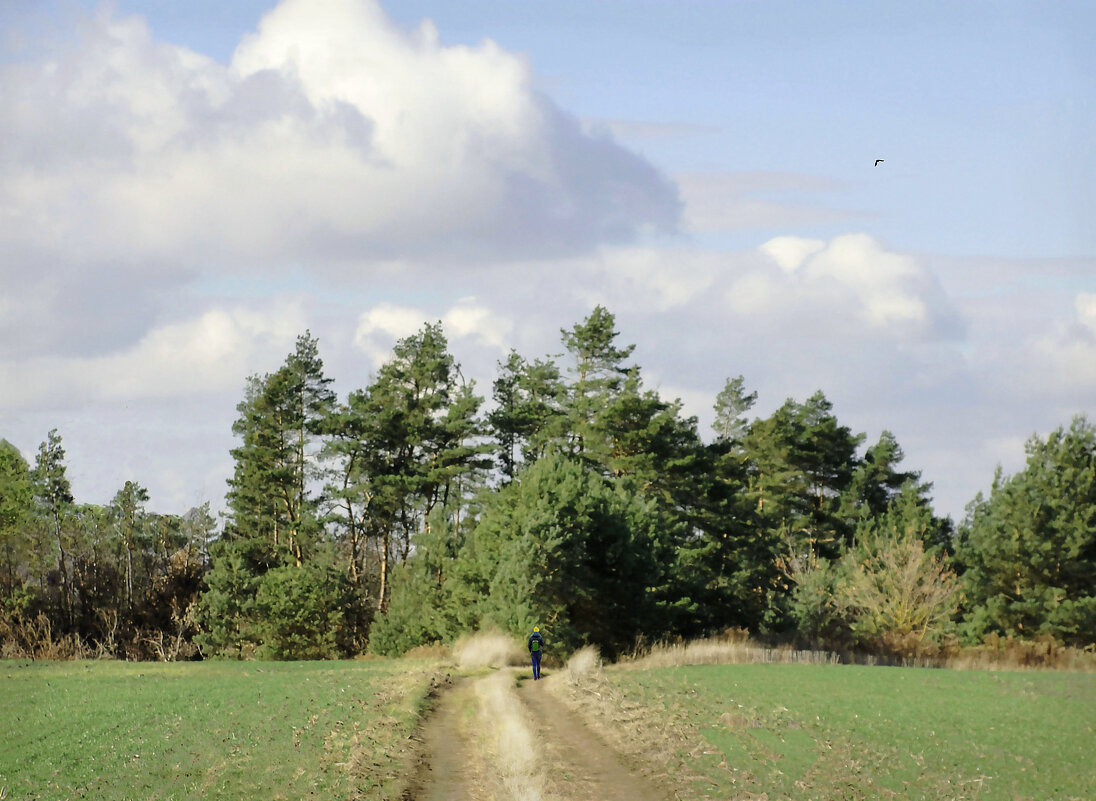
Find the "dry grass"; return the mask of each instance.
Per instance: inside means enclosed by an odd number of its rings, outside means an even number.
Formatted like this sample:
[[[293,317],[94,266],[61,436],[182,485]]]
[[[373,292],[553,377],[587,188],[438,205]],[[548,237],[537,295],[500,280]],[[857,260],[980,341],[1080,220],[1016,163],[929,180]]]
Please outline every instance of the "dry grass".
[[[522,798],[526,801],[544,801],[546,797],[546,777],[537,748],[535,736],[527,723],[513,684],[513,674],[508,671],[500,671],[478,680],[475,686],[480,705],[480,737],[484,750],[489,756],[494,788],[494,797],[501,800]]]
[[[574,653],[568,661],[565,668],[565,673],[569,683],[576,686],[587,680],[601,670],[601,662],[600,653],[596,646],[587,645]]]
[[[1050,637],[1038,637],[1033,640],[1016,640],[990,635],[982,645],[958,649],[940,662],[939,666],[953,669],[986,670],[1008,669],[1013,670],[1063,670],[1081,672],[1096,672],[1096,649],[1093,645],[1085,649],[1062,646]]]
[[[525,665],[526,655],[519,642],[498,631],[484,631],[462,638],[453,647],[453,654],[461,668],[501,667]]]
[[[740,664],[759,663],[776,664],[852,664],[867,666],[892,665],[968,670],[1041,670],[1096,671],[1096,652],[1064,647],[1048,639],[1025,641],[989,638],[985,645],[963,648],[953,647],[938,653],[907,657],[797,649],[787,646],[770,647],[754,642],[743,636],[733,634],[727,637],[699,640],[688,643],[656,646],[647,653],[622,663],[621,667],[652,668],[693,665]]]
[[[605,675],[599,651],[593,646],[587,646],[574,653],[561,673],[548,681],[547,688],[582,718],[585,723],[600,734],[616,751],[629,757],[636,764],[645,766],[642,773],[658,786],[669,787],[682,779],[670,777],[671,772],[687,780],[701,777],[690,768],[691,759],[708,747],[700,732],[691,724],[668,720],[652,725],[651,710],[642,704],[628,699]],[[689,756],[683,760],[678,758],[681,753]]]
[[[631,664],[640,668],[650,668],[692,665],[718,664],[773,663],[836,664],[842,661],[837,653],[822,651],[798,650],[788,647],[772,648],[737,639],[707,639],[683,644],[656,646],[646,655],[634,660]]]

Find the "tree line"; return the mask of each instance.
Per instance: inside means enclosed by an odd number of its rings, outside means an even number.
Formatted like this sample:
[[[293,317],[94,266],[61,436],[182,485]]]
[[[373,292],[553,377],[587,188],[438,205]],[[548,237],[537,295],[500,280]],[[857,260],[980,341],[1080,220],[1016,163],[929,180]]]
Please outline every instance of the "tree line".
[[[366,652],[394,654],[488,626],[519,634],[536,624],[563,650],[592,641],[614,655],[657,641],[710,635],[731,629],[833,649],[919,656],[989,636],[1050,639],[1074,647],[1096,643],[1096,430],[1082,415],[1046,438],[1028,441],[1026,468],[1012,477],[997,473],[988,496],[978,495],[959,526],[932,511],[931,485],[905,466],[902,448],[888,431],[872,444],[840,423],[824,393],[786,402],[765,418],[749,416],[756,399],[741,376],[729,378],[716,400],[713,431],[702,437],[696,419],[645,385],[631,345],[620,345],[613,315],[602,306],[560,335],[564,354],[529,359],[513,351],[499,365],[488,405],[454,360],[439,322],[401,340],[368,386],[337,398],[311,333],[303,333],[279,370],[248,378],[233,429],[236,440],[223,520],[214,519],[207,504],[180,516],[150,513],[146,489],[128,480],[107,506],[77,504],[71,496],[61,438],[51,431],[31,466],[13,446],[0,440],[0,643],[7,655],[96,653],[128,658],[330,658]]]

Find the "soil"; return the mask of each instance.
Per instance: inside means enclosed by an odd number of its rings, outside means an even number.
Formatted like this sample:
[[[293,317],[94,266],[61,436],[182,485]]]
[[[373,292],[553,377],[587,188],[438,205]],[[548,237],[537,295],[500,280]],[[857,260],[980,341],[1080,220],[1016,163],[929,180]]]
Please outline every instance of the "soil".
[[[461,713],[471,701],[472,687],[468,680],[459,680],[452,684],[440,686],[431,698],[431,708],[413,738],[419,746],[414,776],[403,796],[403,801],[466,801],[478,796],[474,766],[478,763],[468,751],[471,741],[466,735]]]
[[[534,682],[527,674],[519,684],[518,695],[537,735],[547,779],[546,796],[553,801],[583,800],[616,801],[668,801],[670,795],[646,780],[635,766],[631,766],[548,690],[545,679]],[[470,752],[474,739],[467,733],[468,720],[465,712],[474,701],[474,686],[465,680],[438,694],[432,711],[425,719],[417,735],[421,749],[417,770],[403,801],[472,801],[483,797],[484,788],[475,767],[483,762]]]
[[[546,688],[546,679],[524,681],[519,687],[519,695],[533,717],[536,729],[544,748],[544,757],[548,766],[548,792],[556,798],[610,801],[667,801],[669,796],[644,778],[636,767],[628,764],[623,757],[610,747],[573,712]]]

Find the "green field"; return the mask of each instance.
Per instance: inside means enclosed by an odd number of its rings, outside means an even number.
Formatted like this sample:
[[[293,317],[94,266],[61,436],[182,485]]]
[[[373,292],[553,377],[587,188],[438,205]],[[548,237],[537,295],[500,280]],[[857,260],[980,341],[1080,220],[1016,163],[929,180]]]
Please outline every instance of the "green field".
[[[839,666],[750,664],[605,671],[607,678],[623,692],[626,699],[651,711],[646,724],[676,725],[697,734],[702,747],[676,754],[676,776],[696,797],[792,799],[914,799],[990,801],[1096,799],[1096,675],[1088,673],[997,672]]]
[[[359,662],[241,663],[0,662],[0,716],[4,720],[0,754],[0,785],[11,799],[215,799],[397,798],[401,790],[407,746],[434,664],[415,660]]]

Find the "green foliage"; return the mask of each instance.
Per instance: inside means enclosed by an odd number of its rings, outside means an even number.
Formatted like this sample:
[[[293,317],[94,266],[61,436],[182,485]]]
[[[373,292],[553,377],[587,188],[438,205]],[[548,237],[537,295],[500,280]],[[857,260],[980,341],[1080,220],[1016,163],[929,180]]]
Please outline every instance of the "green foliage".
[[[332,380],[324,376],[317,341],[307,332],[298,338],[296,347],[279,370],[266,376],[249,378],[245,398],[236,408],[240,414],[232,430],[243,442],[230,452],[235,460],[235,469],[227,499],[230,512],[228,528],[240,536],[268,540],[273,549],[286,548],[290,557],[300,566],[319,537],[318,504],[310,494],[309,481],[316,477],[314,462],[316,437],[323,428],[324,419],[334,404],[334,393],[328,388]]]
[[[968,508],[968,516],[960,530],[956,558],[964,568],[963,583],[967,598],[965,621],[968,636],[980,637],[990,633],[1020,637],[1049,635],[1068,645],[1084,646],[1096,642],[1096,429],[1083,417],[1074,418],[1069,428],[1059,428],[1044,440],[1034,437],[1027,442],[1027,467],[1007,480],[998,474],[988,499],[980,497]]]
[[[224,530],[219,536],[208,506],[181,517],[148,511],[148,492],[135,480],[127,481],[107,507],[74,503],[59,435],[51,430],[32,471],[15,449],[0,439],[0,590],[6,631],[48,631],[43,648],[17,646],[29,654],[49,651],[56,640],[126,658],[186,658],[192,636],[206,655],[290,657],[400,651],[491,623],[518,635],[537,622],[563,649],[591,641],[614,654],[645,640],[708,636],[732,627],[781,636],[795,633],[830,645],[902,652],[934,647],[949,631],[954,589],[948,563],[962,572],[964,628],[969,636],[1046,637],[1082,646],[1096,641],[1096,436],[1082,417],[1069,430],[1029,443],[1029,468],[976,501],[959,536],[931,510],[931,485],[903,466],[904,453],[890,431],[862,451],[864,437],[841,424],[821,390],[804,401],[789,399],[764,419],[746,418],[757,399],[741,375],[727,380],[715,400],[714,438],[705,444],[681,403],[648,388],[609,311],[600,306],[561,335],[565,356],[529,360],[512,351],[499,365],[489,414],[450,352],[440,322],[400,340],[370,383],[336,403],[315,339],[305,331],[277,371],[248,378],[232,432],[237,436]]]
[[[34,490],[29,466],[18,450],[5,439],[0,439],[0,556],[3,560],[0,570],[0,585],[13,592],[16,582],[15,572],[17,560],[26,553],[30,546],[29,529],[33,513]]]
[[[378,541],[379,563],[378,610],[384,611],[389,601],[389,573],[409,552],[412,537],[423,528],[435,507],[459,508],[464,494],[478,471],[486,467],[484,455],[489,448],[475,441],[482,431],[478,413],[481,402],[471,383],[463,382],[439,324],[433,324],[396,343],[393,359],[381,368],[375,381],[367,388],[350,394],[346,413],[350,433],[344,433],[345,449],[354,459],[343,463],[349,471],[343,483],[348,510],[358,509],[362,526]]]
[[[459,544],[444,514],[433,514],[430,526],[414,538],[414,555],[393,570],[391,601],[386,612],[375,621],[370,631],[370,652],[390,656],[402,654],[414,647],[434,642],[451,642],[463,631],[471,629],[473,625],[460,625],[460,614],[452,592]]]
[[[271,569],[259,580],[254,603],[256,618],[255,631],[261,644],[255,654],[260,657],[279,660],[328,659],[349,655],[352,640],[346,636],[347,611],[354,607],[352,589],[344,574],[333,567],[314,560],[302,567],[286,566]]]
[[[864,517],[856,530],[855,545],[834,562],[818,557],[797,579],[793,607],[800,633],[819,645],[836,650],[856,647],[873,652],[915,657],[933,649],[950,633],[958,604],[958,581],[943,557],[930,550],[925,543],[939,523],[922,501],[916,487],[911,484],[895,499],[880,517]]]
[[[212,547],[213,566],[205,578],[207,588],[200,600],[197,614],[202,631],[194,638],[207,656],[220,655],[243,657],[252,655],[258,642],[254,621],[255,602],[262,574],[276,566],[267,545],[257,540],[225,537],[217,541]]]
[[[473,535],[473,556],[477,561],[475,572],[490,590],[481,607],[481,619],[517,636],[539,624],[552,642],[567,650],[588,642],[598,642],[611,652],[630,646],[658,614],[649,589],[658,585],[661,576],[655,534],[660,523],[656,510],[624,482],[614,484],[569,457],[558,455],[543,458],[523,471],[515,482],[500,490],[489,502]]]
[[[757,392],[746,393],[744,377],[740,375],[732,379],[727,380],[724,387],[717,396],[714,406],[715,414],[713,425],[717,442],[740,442],[744,437],[748,428],[748,422],[744,415],[752,408],[757,399]]]
[[[561,404],[565,390],[558,368],[552,360],[527,361],[512,350],[505,363],[499,363],[499,375],[493,386],[494,409],[488,414],[487,421],[496,441],[498,465],[505,480],[513,480],[520,463],[532,461],[542,455],[552,432],[558,430],[558,421],[564,413]]]

